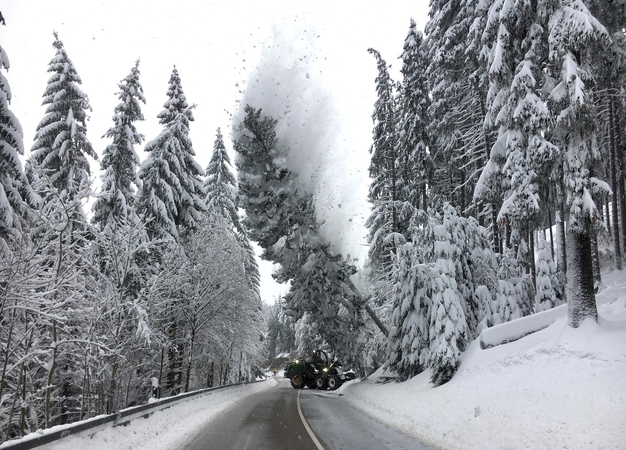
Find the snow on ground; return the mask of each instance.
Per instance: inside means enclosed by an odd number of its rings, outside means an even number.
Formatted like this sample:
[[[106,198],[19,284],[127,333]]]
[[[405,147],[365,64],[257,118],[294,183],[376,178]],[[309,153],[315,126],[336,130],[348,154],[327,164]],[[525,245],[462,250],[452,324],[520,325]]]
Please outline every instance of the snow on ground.
[[[577,330],[567,326],[566,318],[560,318],[547,328],[514,342],[483,350],[475,340],[464,355],[457,375],[447,384],[435,389],[429,382],[430,373],[426,372],[404,383],[380,383],[383,372],[376,373],[366,382],[353,382],[343,386],[340,391],[350,403],[383,421],[425,441],[447,449],[585,449],[602,450],[626,448],[626,271],[614,271],[603,276],[605,287],[597,297],[599,321],[586,320]]]
[[[278,383],[272,377],[268,381],[222,389],[189,399],[164,410],[155,412],[147,419],[137,418],[125,426],[113,427],[109,425],[70,436],[45,446],[46,450],[87,449],[92,450],[110,450],[137,449],[168,450],[182,448],[186,441],[192,439],[209,423],[231,406],[256,393],[269,389]]]

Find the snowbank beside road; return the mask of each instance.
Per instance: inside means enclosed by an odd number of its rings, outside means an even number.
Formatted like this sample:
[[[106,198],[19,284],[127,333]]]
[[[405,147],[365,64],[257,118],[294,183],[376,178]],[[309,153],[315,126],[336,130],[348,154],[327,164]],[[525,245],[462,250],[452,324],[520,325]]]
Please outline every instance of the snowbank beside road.
[[[426,372],[404,383],[377,384],[383,374],[379,372],[365,382],[347,384],[342,389],[346,399],[362,410],[425,441],[445,448],[474,449],[623,449],[626,442],[626,272],[615,271],[603,277],[607,287],[597,298],[600,317],[598,324],[588,319],[577,329],[568,328],[565,317],[559,318],[550,326],[514,342],[483,350],[476,339],[465,353],[457,375],[448,384],[435,388],[429,383],[430,373]]]
[[[212,392],[188,400],[161,411],[157,411],[145,420],[141,418],[133,420],[126,426],[113,427],[107,426],[102,429],[95,429],[71,436],[44,447],[49,450],[85,449],[96,450],[148,449],[155,450],[169,450],[183,447],[186,441],[195,437],[206,425],[231,406],[251,395],[274,387],[277,383],[276,379],[271,378],[265,382],[243,385]]]

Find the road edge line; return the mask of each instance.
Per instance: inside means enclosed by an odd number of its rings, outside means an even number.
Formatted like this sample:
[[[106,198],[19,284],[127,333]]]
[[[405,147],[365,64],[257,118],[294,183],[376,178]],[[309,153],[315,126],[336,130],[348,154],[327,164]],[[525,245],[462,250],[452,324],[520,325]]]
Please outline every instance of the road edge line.
[[[299,389],[297,399],[297,409],[302,422],[306,430],[316,446],[318,450],[325,450],[317,438],[314,434],[303,414],[300,403],[300,395],[303,390]]]

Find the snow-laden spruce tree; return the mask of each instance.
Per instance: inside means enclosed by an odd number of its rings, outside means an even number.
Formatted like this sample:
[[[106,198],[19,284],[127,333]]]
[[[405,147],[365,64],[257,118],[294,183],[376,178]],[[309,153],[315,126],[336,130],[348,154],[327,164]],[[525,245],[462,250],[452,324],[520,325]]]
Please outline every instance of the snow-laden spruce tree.
[[[552,258],[550,248],[542,232],[539,232],[539,243],[537,248],[536,277],[536,291],[535,312],[543,311],[554,307],[559,304],[555,290],[552,284],[556,274],[556,266]]]
[[[498,215],[498,221],[507,223],[519,239],[515,246],[529,247],[529,252],[519,252],[520,262],[526,269],[532,271],[534,262],[532,233],[538,224],[542,204],[539,195],[543,184],[548,183],[551,169],[559,150],[546,137],[552,125],[552,117],[541,94],[545,79],[543,72],[547,56],[547,33],[546,28],[548,7],[542,2],[517,5],[509,2],[494,1],[489,8],[482,41],[490,51],[486,59],[490,83],[487,99],[487,112],[484,125],[498,130],[497,138],[491,149],[491,165],[498,166],[504,162],[501,168],[503,181],[501,187],[504,201]],[[493,174],[487,169],[475,189],[475,196],[480,197],[486,189],[482,183]]]
[[[430,316],[430,366],[432,370],[431,382],[437,386],[445,383],[452,378],[460,363],[460,355],[468,343],[468,332],[465,313],[463,306],[464,301],[456,280],[456,261],[461,255],[461,250],[452,239],[448,222],[452,219],[444,215],[443,223],[434,227],[434,252],[435,258],[434,267],[439,276],[434,280],[431,293],[432,309]]]
[[[140,181],[137,175],[137,169],[139,165],[139,158],[135,150],[135,145],[139,145],[144,140],[144,136],[137,131],[134,123],[144,119],[141,109],[140,102],[146,103],[142,87],[139,81],[139,59],[129,73],[118,85],[120,90],[118,96],[120,103],[115,107],[113,119],[114,124],[103,136],[112,139],[112,143],[105,148],[100,166],[103,171],[101,192],[93,207],[93,222],[98,224],[102,230],[107,227],[115,227],[115,220],[125,219],[131,216],[135,200],[136,190],[140,185]]]
[[[10,67],[9,59],[4,49],[0,45],[0,256],[7,250],[7,241],[18,236],[22,230],[22,222],[26,212],[28,204],[35,205],[37,200],[25,175],[19,156],[24,155],[23,138],[23,131],[17,118],[9,108],[12,95],[9,83],[1,71]]]
[[[590,12],[582,0],[560,0],[551,15],[548,26],[549,60],[552,75],[555,79],[555,85],[549,95],[549,105],[556,119],[552,142],[558,146],[560,151],[558,164],[563,167],[561,183],[565,194],[564,203],[567,225],[566,245],[567,253],[567,296],[569,308],[569,324],[577,328],[585,318],[597,319],[591,252],[591,234],[598,211],[592,196],[598,190],[609,187],[590,175],[590,170],[597,153],[593,105],[591,92],[594,84],[594,71],[591,52],[595,43],[610,44],[608,32]]]
[[[496,259],[490,248],[490,242],[487,229],[479,226],[475,218],[462,218],[450,204],[445,203],[440,213],[430,209],[428,213],[420,211],[412,217],[409,242],[402,242],[402,235],[397,235],[397,247],[392,274],[393,284],[387,365],[402,379],[410,378],[428,367],[432,367],[434,375],[433,382],[439,384],[446,382],[455,372],[460,352],[483,328],[500,322],[494,299],[497,293]]]
[[[188,105],[182,89],[181,81],[177,70],[174,66],[170,79],[167,93],[168,99],[158,117],[164,128],[157,138],[147,144],[144,150],[150,154],[141,166],[138,174],[142,184],[138,199],[138,209],[148,220],[148,230],[152,238],[163,238],[169,236],[177,240],[180,234],[189,229],[194,229],[202,217],[201,213],[205,208],[203,200],[203,189],[201,177],[204,172],[194,159],[195,154],[189,134],[189,122],[194,120],[192,113],[193,106]]]
[[[42,103],[46,108],[46,114],[37,126],[34,138],[35,142],[31,150],[31,158],[36,164],[41,176],[47,177],[53,187],[57,189],[60,195],[66,196],[69,202],[76,200],[80,196],[84,196],[88,193],[90,169],[87,157],[98,158],[86,135],[87,112],[91,110],[87,95],[80,90],[79,86],[82,82],[62,43],[55,32],[53,46],[56,50],[56,54],[49,64],[48,72],[52,73],[45,90]],[[76,213],[82,213],[82,209],[78,208]]]
[[[385,272],[390,268],[392,254],[395,250],[392,245],[385,240],[388,234],[401,232],[397,209],[401,185],[397,152],[395,85],[389,74],[387,64],[378,51],[371,48],[367,51],[375,56],[377,64],[378,74],[375,80],[377,96],[372,117],[374,124],[372,145],[370,149],[371,159],[369,170],[371,181],[369,190],[368,199],[373,205],[372,213],[365,224],[369,230],[368,238],[370,243],[369,258],[377,276],[385,278]]]
[[[492,139],[491,133],[483,128],[487,77],[484,67],[479,61],[482,48],[479,27],[475,22],[482,19],[476,14],[483,3],[476,0],[437,0],[430,3],[430,19],[425,27],[427,38],[424,45],[428,52],[428,75],[431,97],[429,131],[431,135],[430,152],[435,167],[431,181],[433,194],[458,206],[464,215],[477,205],[472,205],[472,194],[477,178],[489,155]],[[492,205],[499,196],[494,192],[489,198],[484,198],[483,210],[475,211],[485,215],[491,223],[494,248],[499,249],[499,232],[496,219],[497,207]]]
[[[426,130],[429,124],[428,111],[430,104],[429,91],[426,77],[427,63],[422,33],[418,30],[415,21],[411,19],[409,30],[404,42],[401,72],[403,77],[397,103],[397,125],[398,129],[396,143],[400,176],[399,181],[399,198],[403,201],[407,201],[415,207],[425,211],[428,207],[429,181],[432,174],[432,161],[428,151],[429,143],[429,136]]]
[[[225,147],[220,129],[218,128],[211,159],[206,169],[206,176],[204,183],[205,197],[204,201],[209,218],[209,222],[213,222],[213,218],[218,217],[227,222],[236,235],[241,247],[245,250],[247,257],[245,265],[246,276],[255,292],[259,294],[260,282],[260,276],[255,252],[249,239],[247,231],[239,219],[238,210],[238,189],[236,179],[231,169],[231,162]]]
[[[225,147],[220,129],[218,129],[216,135],[212,156],[210,161],[205,171],[206,175],[204,182],[205,197],[204,202],[210,215],[214,214],[230,221],[233,227],[237,229],[239,222],[239,218],[237,210],[238,194],[237,182],[235,177],[230,169],[231,165],[230,159]]]
[[[37,242],[43,265],[47,267],[48,286],[41,306],[41,342],[47,343],[49,349],[40,358],[45,362],[46,374],[38,373],[32,387],[44,393],[44,419],[47,427],[66,419],[67,409],[76,409],[80,383],[74,377],[83,355],[76,340],[84,339],[87,331],[80,319],[93,300],[94,283],[87,255],[89,248],[85,244],[93,235],[82,208],[83,203],[89,194],[90,170],[88,156],[98,159],[86,135],[87,112],[90,108],[88,98],[80,89],[81,80],[56,33],[54,33],[56,54],[49,64],[48,72],[52,73],[43,96],[46,114],[37,127],[27,171],[31,176],[31,184],[43,199],[36,220],[37,235],[33,237]]]
[[[388,339],[387,365],[396,372],[402,381],[419,374],[427,365],[429,357],[430,336],[429,332],[430,326],[429,320],[432,308],[432,280],[438,278],[438,274],[423,254],[433,251],[427,247],[434,245],[433,221],[422,211],[414,222],[412,237],[414,242],[398,242],[397,251],[393,259],[390,327]],[[398,239],[403,239],[401,234]]]

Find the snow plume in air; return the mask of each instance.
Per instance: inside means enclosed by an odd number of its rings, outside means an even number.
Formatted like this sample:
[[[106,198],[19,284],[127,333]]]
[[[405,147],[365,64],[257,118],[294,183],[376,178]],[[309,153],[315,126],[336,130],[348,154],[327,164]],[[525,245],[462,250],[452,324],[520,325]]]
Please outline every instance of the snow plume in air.
[[[364,222],[369,214],[368,206],[366,201],[368,184],[367,171],[369,156],[366,148],[347,148],[347,108],[334,100],[338,97],[326,87],[324,67],[328,68],[318,31],[312,28],[304,29],[290,29],[284,26],[279,27],[274,25],[270,41],[263,44],[258,63],[251,73],[245,86],[239,109],[234,118],[234,124],[238,125],[243,120],[245,104],[249,105],[278,120],[276,128],[278,141],[290,151],[285,164],[292,172],[297,173],[301,188],[314,195],[317,215],[323,236],[333,244],[333,250],[360,260],[364,259],[366,236]]]

